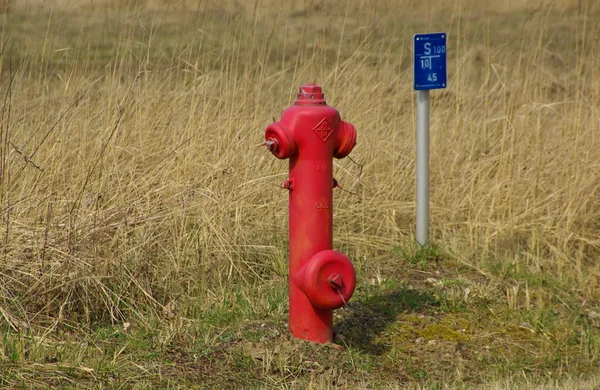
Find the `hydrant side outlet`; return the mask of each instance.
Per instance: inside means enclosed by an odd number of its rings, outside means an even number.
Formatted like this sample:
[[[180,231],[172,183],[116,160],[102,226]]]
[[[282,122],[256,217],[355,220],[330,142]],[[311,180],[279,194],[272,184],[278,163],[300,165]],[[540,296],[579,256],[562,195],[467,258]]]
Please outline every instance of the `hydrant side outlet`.
[[[329,342],[333,340],[333,309],[340,307],[350,298],[355,288],[356,278],[354,269],[350,261],[344,254],[332,250],[333,244],[333,157],[342,158],[348,155],[356,144],[356,131],[353,125],[341,120],[339,112],[326,104],[321,88],[313,83],[301,86],[294,106],[287,108],[279,121],[268,126],[265,132],[265,145],[279,159],[290,159],[289,178],[286,182],[289,195],[289,324],[292,334],[296,337],[322,343]]]

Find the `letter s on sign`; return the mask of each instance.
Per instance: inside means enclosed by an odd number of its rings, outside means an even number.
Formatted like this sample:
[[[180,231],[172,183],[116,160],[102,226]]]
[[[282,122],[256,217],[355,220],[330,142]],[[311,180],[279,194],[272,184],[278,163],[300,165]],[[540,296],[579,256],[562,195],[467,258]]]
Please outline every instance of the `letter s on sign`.
[[[431,54],[431,43],[427,42],[429,43],[425,43],[424,47],[425,49],[425,54],[427,55]]]

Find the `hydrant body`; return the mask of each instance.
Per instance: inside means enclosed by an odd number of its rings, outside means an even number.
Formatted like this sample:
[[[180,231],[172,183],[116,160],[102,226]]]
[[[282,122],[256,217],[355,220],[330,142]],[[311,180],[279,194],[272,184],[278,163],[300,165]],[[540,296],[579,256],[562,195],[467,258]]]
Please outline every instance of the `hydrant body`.
[[[342,158],[350,153],[356,142],[356,131],[353,125],[341,120],[339,112],[326,104],[320,87],[310,84],[301,87],[295,105],[283,111],[281,120],[268,126],[265,133],[266,145],[275,156],[281,159],[289,158],[289,178],[283,185],[289,192],[289,327],[295,337],[321,343],[331,342],[333,338],[333,310],[342,306],[350,299],[356,284],[355,271],[349,259],[343,254],[333,250],[333,188],[338,185],[333,176],[333,157]]]

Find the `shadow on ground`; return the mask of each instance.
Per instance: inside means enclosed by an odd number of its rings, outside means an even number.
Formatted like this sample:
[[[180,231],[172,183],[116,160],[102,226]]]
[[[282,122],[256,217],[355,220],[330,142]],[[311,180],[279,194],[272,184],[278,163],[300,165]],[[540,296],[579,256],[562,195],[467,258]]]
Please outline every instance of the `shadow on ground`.
[[[390,324],[397,320],[399,314],[407,312],[421,312],[438,305],[437,299],[427,292],[406,288],[397,288],[392,291],[376,293],[361,297],[349,303],[341,321],[335,324],[336,342],[359,349],[364,352],[377,355],[384,353],[389,347],[374,342],[376,337],[382,333]]]

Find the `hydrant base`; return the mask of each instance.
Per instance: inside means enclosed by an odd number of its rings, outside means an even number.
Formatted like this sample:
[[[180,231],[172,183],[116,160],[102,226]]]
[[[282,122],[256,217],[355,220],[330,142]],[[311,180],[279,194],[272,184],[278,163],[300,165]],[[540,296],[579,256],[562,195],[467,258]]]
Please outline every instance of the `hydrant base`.
[[[322,344],[333,341],[333,311],[326,309],[320,309],[311,304],[310,300],[306,296],[297,286],[290,285],[290,303],[294,303],[294,310],[290,309],[289,320],[289,329],[294,337]]]

